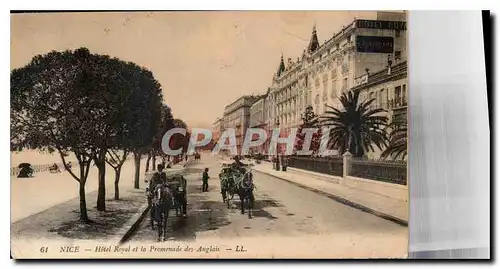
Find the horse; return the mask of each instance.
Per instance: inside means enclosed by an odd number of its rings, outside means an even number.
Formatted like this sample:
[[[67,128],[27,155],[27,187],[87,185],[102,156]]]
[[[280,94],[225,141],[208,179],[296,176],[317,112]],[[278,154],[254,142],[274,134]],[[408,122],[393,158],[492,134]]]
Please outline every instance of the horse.
[[[227,172],[225,172],[220,175],[221,185],[221,193],[223,201],[227,203],[228,208],[230,208],[230,200],[233,199],[235,193],[237,192],[235,184],[233,177],[234,176]]]
[[[241,214],[245,214],[245,205],[247,206],[248,212],[248,218],[252,218],[251,211],[252,207],[253,209],[254,199],[253,190],[255,186],[254,187],[253,180],[253,174],[249,171],[248,171],[243,174],[242,178],[238,181],[237,185],[237,189],[238,195],[240,198],[240,204]]]
[[[173,194],[171,190],[164,184],[160,184],[155,187],[153,194],[151,211],[152,209],[152,215],[157,223],[158,241],[164,241],[166,237],[167,222],[169,215],[170,209],[173,208]]]
[[[174,192],[175,204],[174,206],[176,210],[176,215],[179,216],[183,215],[185,218],[187,215],[187,197],[186,193],[187,183],[183,176],[178,176],[177,178],[180,184]]]

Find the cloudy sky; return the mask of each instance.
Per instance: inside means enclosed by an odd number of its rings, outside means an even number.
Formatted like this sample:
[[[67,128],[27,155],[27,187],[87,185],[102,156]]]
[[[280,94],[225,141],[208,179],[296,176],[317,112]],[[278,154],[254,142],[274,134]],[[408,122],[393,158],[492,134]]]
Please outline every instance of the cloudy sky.
[[[53,50],[75,49],[79,47],[88,47],[92,53],[104,54],[134,62],[151,70],[162,85],[165,102],[171,106],[175,117],[183,119],[192,127],[211,127],[213,121],[223,113],[223,107],[244,94],[264,93],[271,82],[273,74],[277,69],[281,53],[287,58],[297,59],[308,44],[313,25],[316,24],[320,42],[325,41],[355,18],[375,19],[376,12],[323,12],[163,12],[159,13],[143,12],[119,13],[71,13],[15,14],[11,15],[11,68],[21,67],[28,63],[34,55],[46,53]]]

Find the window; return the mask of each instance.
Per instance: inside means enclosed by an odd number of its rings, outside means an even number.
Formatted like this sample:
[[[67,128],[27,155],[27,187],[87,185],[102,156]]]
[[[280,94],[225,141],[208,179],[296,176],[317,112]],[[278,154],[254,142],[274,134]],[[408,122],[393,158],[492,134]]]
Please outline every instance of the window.
[[[337,72],[337,67],[334,67],[332,71],[331,72],[331,78],[334,79],[336,78],[337,74],[336,70]]]
[[[402,96],[403,102],[406,101],[407,97],[407,95],[406,84],[403,84],[402,92]]]
[[[395,60],[401,60],[401,51],[395,51]]]
[[[330,97],[333,99],[337,97],[336,82],[336,80],[333,80],[332,83],[331,92]]]
[[[324,82],[323,85],[323,98],[322,96],[323,101],[327,101],[328,99],[328,95],[327,82]]]
[[[395,35],[396,37],[400,37],[401,33],[400,34],[400,30],[396,30]]]
[[[395,86],[395,99],[400,99],[401,97],[401,86],[397,86],[396,88]]]
[[[348,35],[347,38],[347,42],[350,42],[351,40],[351,35]]]
[[[380,99],[380,103],[383,108],[387,108],[388,98],[387,90],[383,89],[381,90]]]
[[[374,94],[372,91],[369,95],[369,97],[368,101],[373,100],[374,98]],[[375,108],[375,104],[376,100],[375,100],[370,104],[370,108],[373,109]]]
[[[397,107],[401,106],[402,101],[401,98],[401,86],[397,86],[396,88],[395,86],[395,98],[394,103],[395,107]]]

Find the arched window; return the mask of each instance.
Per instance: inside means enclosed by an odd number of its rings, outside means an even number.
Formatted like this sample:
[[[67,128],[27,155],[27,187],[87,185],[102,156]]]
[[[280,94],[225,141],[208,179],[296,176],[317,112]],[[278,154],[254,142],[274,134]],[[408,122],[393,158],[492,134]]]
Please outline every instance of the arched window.
[[[381,106],[384,108],[388,108],[388,90],[384,89],[382,89],[381,92]]]
[[[374,94],[372,91],[369,95],[369,97],[367,101],[369,101],[373,99],[374,99]],[[372,110],[375,106],[375,102],[377,101],[373,101],[370,106],[370,107]]]
[[[334,99],[337,97],[336,80],[332,80],[332,83],[330,96],[333,100]]]

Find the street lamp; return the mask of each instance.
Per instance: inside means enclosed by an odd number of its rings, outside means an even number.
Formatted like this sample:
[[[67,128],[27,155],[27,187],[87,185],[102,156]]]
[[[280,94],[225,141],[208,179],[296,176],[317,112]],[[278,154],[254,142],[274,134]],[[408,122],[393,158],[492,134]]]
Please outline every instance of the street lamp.
[[[275,167],[278,172],[280,170],[279,165],[280,164],[279,161],[279,156],[278,152],[279,146],[278,148],[278,144],[277,142],[276,149],[276,167]],[[280,123],[278,118],[276,118],[275,126],[276,125],[278,129],[278,131],[280,131],[279,128]],[[280,135],[280,132],[279,133]],[[279,138],[279,135],[278,136]]]

